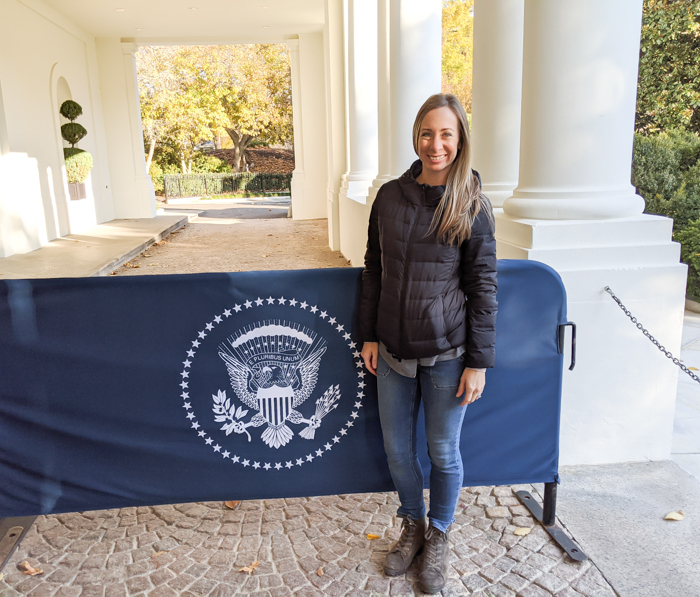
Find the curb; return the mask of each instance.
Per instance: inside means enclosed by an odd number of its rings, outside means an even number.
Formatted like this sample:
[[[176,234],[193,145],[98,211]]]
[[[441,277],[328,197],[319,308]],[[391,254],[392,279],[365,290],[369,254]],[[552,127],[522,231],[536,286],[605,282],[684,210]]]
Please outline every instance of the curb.
[[[147,240],[143,242],[136,247],[125,254],[105,264],[88,277],[107,276],[128,261],[141,253],[170,234],[186,225],[190,220],[190,216],[185,216],[176,222]]]

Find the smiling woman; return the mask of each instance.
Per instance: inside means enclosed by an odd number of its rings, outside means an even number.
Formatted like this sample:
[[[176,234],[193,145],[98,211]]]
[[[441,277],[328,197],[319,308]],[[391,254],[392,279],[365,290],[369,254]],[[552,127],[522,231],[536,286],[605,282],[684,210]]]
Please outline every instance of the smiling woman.
[[[364,364],[377,379],[378,405],[389,468],[401,502],[397,514],[404,519],[400,538],[387,555],[383,571],[389,576],[404,575],[420,548],[426,547],[420,575],[420,588],[427,593],[437,593],[446,585],[449,554],[448,537],[464,475],[462,460],[457,448],[467,405],[481,398],[485,385],[485,369],[495,366],[496,264],[493,218],[488,200],[481,192],[478,175],[472,170],[468,121],[460,101],[452,94],[435,94],[420,107],[413,128],[413,146],[419,158],[400,178],[382,185],[372,206],[358,319]],[[421,403],[425,414],[425,431],[431,465],[429,527],[425,521],[426,511],[423,495],[423,473],[416,454],[417,413]]]

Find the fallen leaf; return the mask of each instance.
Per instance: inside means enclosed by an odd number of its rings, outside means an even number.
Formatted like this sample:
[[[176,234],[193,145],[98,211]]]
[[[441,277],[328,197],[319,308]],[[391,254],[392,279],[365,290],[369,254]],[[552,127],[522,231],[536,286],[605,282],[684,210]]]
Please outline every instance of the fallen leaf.
[[[4,577],[4,573],[0,573],[0,581],[2,581]]]
[[[225,507],[232,510],[238,508],[241,502],[239,501],[225,501],[224,504]]]
[[[239,571],[242,571],[247,573],[250,574],[257,568],[259,564],[259,560],[257,560],[253,562],[248,566],[240,568]]]
[[[692,367],[688,367],[688,369],[694,371],[698,371],[698,368]]]
[[[379,535],[368,533],[366,536],[368,540],[372,540],[380,538],[380,535]]]
[[[18,569],[22,571],[26,575],[33,576],[43,574],[43,570],[35,568],[26,560],[18,565]]]
[[[148,266],[156,266],[159,264],[156,262],[151,262],[153,263],[149,263]]]
[[[154,558],[159,556],[163,554],[169,553],[169,551],[159,551],[151,555],[151,558]]]
[[[531,529],[527,527],[519,527],[512,533],[515,535],[520,536],[524,536],[528,535],[531,531]]]
[[[324,575],[323,568],[321,567],[319,567],[318,571],[317,569],[317,574],[318,576],[322,576]]]
[[[266,258],[270,256],[268,254],[264,254],[260,256],[264,258]]]
[[[681,521],[684,519],[684,515],[683,511],[679,510],[680,511],[673,511],[668,513],[664,518],[666,520],[677,521]]]

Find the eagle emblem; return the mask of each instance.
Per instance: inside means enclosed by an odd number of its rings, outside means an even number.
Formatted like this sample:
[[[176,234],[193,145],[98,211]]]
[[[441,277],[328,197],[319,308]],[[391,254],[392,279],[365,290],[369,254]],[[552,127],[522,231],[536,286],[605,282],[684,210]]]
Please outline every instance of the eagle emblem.
[[[287,424],[307,424],[299,433],[302,438],[313,439],[323,417],[336,407],[340,397],[339,386],[331,386],[316,402],[316,411],[309,419],[305,418],[298,409],[311,395],[316,387],[321,359],[327,349],[325,340],[318,338],[314,332],[302,326],[279,321],[267,321],[244,328],[221,344],[218,353],[227,368],[232,388],[243,405],[258,412],[248,422],[243,421],[249,410],[231,403],[223,390],[213,396],[215,421],[224,424],[220,429],[228,435],[232,433],[244,434],[252,441],[248,428],[267,425],[260,438],[271,448],[280,448],[293,439],[294,433]]]

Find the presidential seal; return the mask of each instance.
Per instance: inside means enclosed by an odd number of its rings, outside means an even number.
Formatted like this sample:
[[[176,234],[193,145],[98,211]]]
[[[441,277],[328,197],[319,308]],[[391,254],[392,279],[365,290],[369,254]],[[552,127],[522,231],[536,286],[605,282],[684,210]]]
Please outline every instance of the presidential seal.
[[[267,471],[290,469],[311,463],[333,449],[357,423],[363,406],[365,373],[357,346],[343,324],[325,310],[305,301],[271,296],[236,303],[218,313],[198,333],[187,352],[180,375],[182,405],[191,428],[218,455],[236,465]]]

